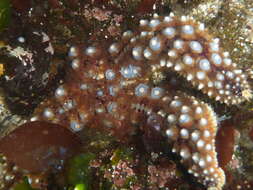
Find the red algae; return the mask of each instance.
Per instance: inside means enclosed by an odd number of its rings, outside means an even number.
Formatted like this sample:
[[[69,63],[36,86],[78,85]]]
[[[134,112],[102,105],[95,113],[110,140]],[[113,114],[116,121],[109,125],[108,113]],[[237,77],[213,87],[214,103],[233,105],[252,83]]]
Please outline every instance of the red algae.
[[[67,129],[58,125],[44,122],[31,122],[23,125],[18,128],[5,137],[0,140],[0,152],[4,154],[9,162],[15,163],[19,168],[27,170],[31,173],[38,173],[45,172],[52,167],[56,167],[59,163],[69,158],[79,151],[81,144],[80,140],[78,139],[76,135],[72,133]]]
[[[14,8],[19,12],[23,12],[28,11],[31,6],[31,0],[21,0],[23,1],[17,0],[11,0],[11,2]]]
[[[156,0],[142,0],[139,4],[137,8],[137,12],[142,13],[147,13],[151,11],[152,11],[153,7],[153,6],[156,2]]]
[[[219,165],[222,167],[220,168],[226,169],[227,164],[232,160],[233,152],[234,154],[235,136],[235,130],[233,125],[230,121],[227,121],[223,122],[217,133],[216,140],[216,149],[218,154],[217,158],[218,156]]]
[[[252,127],[249,132],[249,136],[252,142],[253,140],[253,127]]]

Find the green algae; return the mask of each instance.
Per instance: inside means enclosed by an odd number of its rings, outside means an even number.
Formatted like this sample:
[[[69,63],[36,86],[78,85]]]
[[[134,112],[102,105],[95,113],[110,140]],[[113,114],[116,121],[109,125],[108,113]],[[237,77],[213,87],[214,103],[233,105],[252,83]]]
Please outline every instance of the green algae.
[[[91,177],[89,165],[90,161],[94,159],[95,157],[95,155],[91,153],[85,153],[78,155],[73,158],[69,161],[69,166],[67,170],[67,175],[68,183],[73,186],[74,186],[74,190],[90,190],[91,188]]]
[[[10,21],[10,14],[11,10],[10,1],[8,0],[1,0],[0,3],[0,32],[7,26]]]
[[[32,188],[29,183],[28,180],[29,179],[25,177],[22,182],[17,184],[14,188],[14,190],[38,190],[33,188]]]

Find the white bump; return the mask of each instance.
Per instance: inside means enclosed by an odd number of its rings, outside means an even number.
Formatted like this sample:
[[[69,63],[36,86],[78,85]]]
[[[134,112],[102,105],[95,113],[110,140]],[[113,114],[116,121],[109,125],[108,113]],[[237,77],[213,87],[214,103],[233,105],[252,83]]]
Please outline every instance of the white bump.
[[[199,159],[199,154],[197,153],[193,153],[192,158],[195,163],[198,163],[200,158]]]
[[[173,47],[176,49],[182,49],[184,44],[185,43],[181,40],[175,40],[173,44]]]
[[[223,95],[224,94],[224,90],[219,90],[219,94]],[[217,100],[221,100],[219,99],[221,98],[217,99]],[[220,97],[219,95],[218,97]]]
[[[56,99],[57,98],[62,97],[66,95],[66,91],[65,90],[63,87],[64,86],[61,86],[57,88],[55,92]]]
[[[200,159],[199,162],[199,166],[203,168],[204,168],[206,164],[204,160],[205,159]]]
[[[237,76],[238,75],[242,74],[242,70],[240,69],[235,69],[234,72]]]
[[[228,58],[224,58],[223,60],[225,64],[225,65],[230,66],[232,64],[232,60]]]
[[[190,156],[190,152],[187,150],[189,149],[183,148],[180,150],[180,156],[184,159],[188,159]]]
[[[126,66],[128,67],[122,67],[120,71],[120,72],[124,78],[134,78],[138,76],[139,74],[140,67],[135,66],[131,65]]]
[[[207,85],[209,88],[213,87],[213,82],[209,81]]]
[[[109,69],[107,71],[106,69],[105,76],[107,80],[113,80],[115,78],[115,74],[113,70]]]
[[[109,102],[107,106],[107,109],[109,113],[111,113],[116,112],[117,108],[117,103],[115,102]]]
[[[190,110],[191,109],[187,106],[182,106],[181,111],[183,113],[188,113]]]
[[[220,39],[219,38],[215,38],[212,40],[216,43],[219,43],[220,41]]]
[[[160,66],[162,67],[166,66],[166,60],[165,59],[161,59],[160,62]]]
[[[144,26],[148,25],[149,21],[144,19],[141,19],[139,22],[140,26]]]
[[[181,137],[184,139],[190,138],[189,137],[189,133],[187,129],[181,129],[180,132]]]
[[[184,55],[183,58],[183,63],[187,65],[192,65],[194,61],[192,57],[188,55]]]
[[[199,73],[198,71],[196,75],[197,79],[201,80],[205,79],[205,75],[206,77],[205,72],[199,71]]]
[[[177,108],[175,107],[180,107],[182,105],[181,101],[177,100],[173,100],[170,105],[172,107]]]
[[[161,49],[161,41],[159,37],[153,37],[152,39],[151,37],[149,44],[150,48],[154,51],[157,51]]]
[[[240,82],[241,78],[239,77],[237,77],[235,78],[236,82]],[[238,86],[239,86],[239,85],[238,84]]]
[[[134,47],[132,50],[132,54],[134,58],[134,59],[139,60],[141,60],[142,56],[142,47],[140,46],[136,46],[138,47]]]
[[[189,45],[192,50],[193,51],[197,53],[202,53],[203,49],[201,44],[197,41],[191,41]]]
[[[146,31],[142,31],[140,35],[142,37],[144,37],[148,35],[148,32]]]
[[[223,53],[224,57],[228,57],[229,56],[229,52],[225,52]]]
[[[97,96],[103,96],[104,94],[102,90],[98,90],[97,92]]]
[[[154,88],[152,88],[151,93],[151,98],[156,99],[158,99],[162,97],[164,90],[162,88],[156,87]]]
[[[123,37],[131,37],[133,34],[133,32],[129,30],[128,30],[123,33]]]
[[[105,111],[104,107],[99,107],[95,109],[96,113],[100,114],[104,112]]]
[[[211,167],[209,170],[211,174],[212,173],[215,171],[214,168]]]
[[[205,148],[207,151],[213,150],[212,149],[212,145],[211,144],[207,144]]]
[[[179,122],[182,124],[187,123],[191,121],[191,117],[187,114],[181,114],[179,118]]]
[[[182,32],[185,34],[190,35],[194,34],[194,30],[193,26],[189,25],[184,25],[182,28]]]
[[[78,112],[80,113],[78,114],[80,119],[83,123],[86,123],[87,122],[88,114],[84,112],[80,111],[82,112]]]
[[[176,72],[177,71],[181,71],[182,70],[182,66],[180,64],[176,64],[174,68]]]
[[[203,118],[202,117],[199,121],[199,125],[202,126],[206,126],[208,123],[207,119]]]
[[[243,74],[240,76],[244,79],[246,79],[247,78],[245,74]],[[245,80],[245,82],[246,82],[246,81]]]
[[[188,17],[184,15],[182,15],[180,19],[182,22],[186,22],[188,19]]]
[[[173,66],[173,63],[171,61],[167,61],[166,66],[167,67],[169,68]]]
[[[225,78],[223,74],[219,73],[216,75],[216,78],[221,81],[223,81]]]
[[[200,90],[204,88],[204,84],[202,83],[201,82],[198,86],[199,91]]]
[[[169,137],[173,137],[175,135],[172,129],[167,129],[166,131],[166,135]]]
[[[149,26],[153,28],[159,25],[160,23],[161,22],[157,19],[152,19],[149,24]]]
[[[186,79],[188,80],[186,81],[191,81],[193,79],[193,75],[192,74],[188,74]]]
[[[110,45],[109,50],[108,48],[109,53],[113,54],[114,53],[118,53],[119,52],[119,48],[117,43],[114,43]]]
[[[110,86],[108,87],[109,93],[111,96],[115,96],[117,91],[117,88],[114,86]]]
[[[192,141],[196,141],[199,140],[200,134],[200,132],[196,130],[195,131],[191,133],[191,137]]]
[[[31,118],[30,119],[31,122],[36,121],[39,119],[37,118],[39,117],[35,116]]]
[[[199,30],[203,31],[205,29],[205,25],[202,23],[200,23],[198,27]]]
[[[170,22],[174,20],[169,16],[165,16],[164,18],[164,22]]]
[[[159,15],[156,13],[154,13],[153,16],[153,18],[159,18]]]
[[[81,90],[87,90],[88,89],[88,85],[86,84],[81,84],[80,87]]]
[[[68,100],[64,103],[63,107],[68,110],[72,109],[75,105],[75,101],[70,99]]]
[[[68,53],[68,56],[73,57],[77,56],[77,48],[73,46],[71,47],[70,48],[70,49]]]
[[[162,32],[163,34],[164,35],[169,38],[173,38],[175,36],[175,32],[176,32],[174,28],[170,27],[165,28]]]
[[[211,136],[210,132],[208,130],[204,130],[204,133],[203,134],[205,138],[207,138]]]
[[[25,42],[25,38],[23,36],[19,36],[21,37],[17,37],[19,38],[17,39],[20,43],[24,43]]]
[[[74,59],[73,61],[72,59],[71,66],[73,69],[78,69],[79,67],[79,60],[78,59]]]
[[[130,39],[131,44],[132,43],[136,42],[136,37],[134,37]]]
[[[210,70],[210,64],[208,60],[206,59],[201,59],[199,62],[199,66],[201,70],[208,71]]]
[[[70,122],[70,128],[75,132],[81,131],[83,129],[83,125],[78,122],[74,120]]]
[[[152,55],[151,51],[150,50],[146,48],[143,53],[143,54],[146,59],[150,59]]]
[[[169,50],[168,52],[168,56],[172,57],[176,57],[177,56],[177,52],[173,50]]]
[[[223,88],[222,82],[218,81],[216,81],[215,80],[214,85],[217,89],[219,89]]]
[[[211,61],[212,60],[214,64],[219,65],[222,63],[222,59],[220,55],[216,53],[212,53],[211,57]]]
[[[209,44],[211,51],[215,52],[219,51],[219,44],[214,42],[212,42]]]
[[[54,113],[53,112],[50,108],[46,108],[43,113],[43,115],[45,118],[49,118],[50,119],[54,117]]]
[[[88,47],[85,51],[86,55],[91,56],[96,52],[96,48],[92,46]]]
[[[202,148],[204,146],[205,142],[204,141],[200,139],[200,140],[197,141],[197,146],[198,148]]]
[[[139,84],[135,89],[135,95],[138,96],[142,96],[146,95],[149,87],[145,84]]]
[[[198,106],[197,108],[196,106],[195,113],[198,114],[202,114],[203,112],[202,108]]]
[[[174,114],[170,114],[169,116],[168,114],[167,121],[170,123],[174,123],[176,120],[176,116]]]

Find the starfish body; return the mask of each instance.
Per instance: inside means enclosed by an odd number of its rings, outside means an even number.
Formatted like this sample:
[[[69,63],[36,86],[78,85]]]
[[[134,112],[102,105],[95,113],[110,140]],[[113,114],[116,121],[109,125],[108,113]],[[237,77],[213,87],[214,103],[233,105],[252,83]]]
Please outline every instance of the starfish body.
[[[229,54],[221,49],[218,39],[213,39],[203,25],[185,16],[179,18],[173,15],[167,16],[159,16],[155,14],[151,20],[140,20],[140,25],[137,31],[127,31],[122,34],[122,38],[116,42],[96,44],[84,47],[71,47],[69,53],[71,59],[70,70],[65,83],[57,88],[53,98],[43,102],[36,111],[32,120],[46,120],[69,127],[72,131],[77,132],[87,127],[99,127],[121,136],[128,136],[132,134],[136,127],[143,126],[152,127],[168,140],[173,147],[172,151],[181,156],[181,162],[196,179],[207,187],[221,189],[225,182],[225,176],[223,171],[218,165],[215,148],[215,140],[217,123],[215,115],[210,106],[205,103],[194,98],[175,91],[167,84],[162,83],[158,86],[152,82],[152,74],[158,70],[166,74],[168,71],[172,71],[184,77],[194,86],[212,98],[227,104],[237,104],[249,98],[250,89],[246,80],[246,76],[229,57]]]

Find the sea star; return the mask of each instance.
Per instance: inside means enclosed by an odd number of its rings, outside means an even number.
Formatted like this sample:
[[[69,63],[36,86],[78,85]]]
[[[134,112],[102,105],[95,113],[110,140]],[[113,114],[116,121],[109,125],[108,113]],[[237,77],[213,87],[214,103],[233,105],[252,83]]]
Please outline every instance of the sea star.
[[[175,91],[167,84],[163,83],[159,85],[154,84],[151,78],[153,73],[158,71],[166,74],[168,71],[172,71],[186,78],[189,82],[211,98],[226,104],[238,104],[251,97],[250,87],[246,79],[247,77],[229,57],[229,53],[222,50],[219,46],[219,40],[212,37],[202,23],[197,22],[186,16],[177,17],[172,13],[168,16],[159,16],[155,13],[151,20],[141,19],[138,30],[124,32],[121,39],[116,42],[109,42],[83,47],[71,47],[69,53],[72,60],[70,65],[71,67],[65,83],[56,89],[54,97],[43,102],[35,112],[34,117],[30,120],[46,120],[69,127],[72,131],[77,132],[88,127],[101,127],[121,137],[128,136],[137,128],[144,126],[152,127],[168,140],[173,147],[172,152],[181,156],[181,162],[196,179],[206,187],[221,189],[225,182],[225,176],[223,171],[218,165],[215,148],[215,140],[217,124],[215,114],[209,105],[197,99]]]

